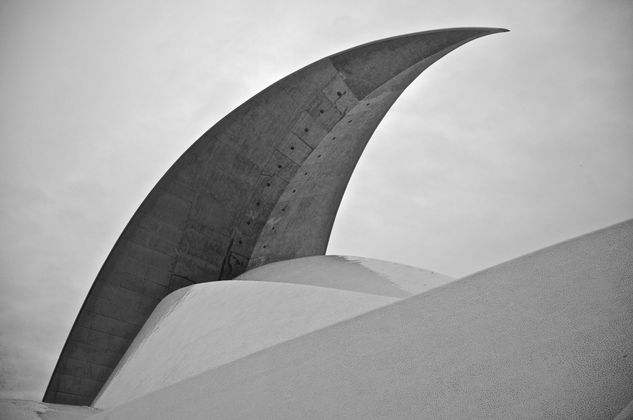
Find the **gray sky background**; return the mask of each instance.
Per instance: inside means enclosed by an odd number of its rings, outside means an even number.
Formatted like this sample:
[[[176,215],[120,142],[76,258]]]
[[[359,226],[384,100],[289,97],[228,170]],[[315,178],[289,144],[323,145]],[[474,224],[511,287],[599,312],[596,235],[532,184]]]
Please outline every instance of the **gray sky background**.
[[[394,35],[444,27],[477,26],[507,27],[511,32],[475,40],[436,63],[411,85],[377,129],[350,183],[335,224],[328,252],[379,258],[462,276],[551,244],[633,217],[633,2],[613,0],[449,1],[330,1],[54,1],[2,0],[0,4],[0,256],[0,397],[40,399],[72,323],[101,264],[138,205],[176,158],[211,125],[257,92],[291,72],[322,57],[362,43]]]

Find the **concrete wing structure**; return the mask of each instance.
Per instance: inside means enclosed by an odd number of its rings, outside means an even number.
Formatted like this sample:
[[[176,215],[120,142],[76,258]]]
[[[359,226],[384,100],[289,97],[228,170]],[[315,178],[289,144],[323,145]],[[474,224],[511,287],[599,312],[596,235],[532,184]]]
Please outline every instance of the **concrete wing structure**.
[[[165,174],[141,205],[121,235],[96,278],[65,344],[44,397],[45,402],[87,405],[91,403],[159,301],[174,290],[193,284],[233,278],[246,270],[274,261],[324,253],[339,203],[356,163],[373,132],[390,107],[411,81],[436,60],[468,41],[504,30],[487,28],[457,28],[416,33],[366,44],[322,59],[292,74],[269,87],[233,111],[204,134]]]

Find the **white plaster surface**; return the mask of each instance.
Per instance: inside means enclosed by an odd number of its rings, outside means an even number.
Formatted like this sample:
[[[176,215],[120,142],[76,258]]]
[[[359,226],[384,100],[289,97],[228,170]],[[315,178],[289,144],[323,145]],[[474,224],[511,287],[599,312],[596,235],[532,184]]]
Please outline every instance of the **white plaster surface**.
[[[0,420],[82,420],[87,418],[98,412],[99,410],[89,407],[55,404],[45,403],[27,400],[7,399],[0,399]]]
[[[246,272],[236,280],[200,284],[179,290],[166,297],[155,310],[93,403],[94,407],[109,408],[276,344],[391,303],[399,299],[443,285],[453,280],[449,277],[413,267],[382,261],[356,257],[316,256],[275,263]]]
[[[191,286],[171,294],[161,302],[138,335],[119,365],[95,400],[94,406],[101,408],[114,406],[276,344],[393,302],[397,298],[313,286],[257,281],[222,281]]]
[[[235,279],[286,282],[319,286],[401,298],[408,297],[445,284],[454,280],[448,276],[419,268],[375,259],[347,256],[315,256],[300,258],[270,264],[248,271]]]
[[[432,290],[271,347],[98,414],[94,418],[134,419],[139,418],[323,419],[500,418],[545,418],[612,419],[633,399],[633,220],[510,261]]]

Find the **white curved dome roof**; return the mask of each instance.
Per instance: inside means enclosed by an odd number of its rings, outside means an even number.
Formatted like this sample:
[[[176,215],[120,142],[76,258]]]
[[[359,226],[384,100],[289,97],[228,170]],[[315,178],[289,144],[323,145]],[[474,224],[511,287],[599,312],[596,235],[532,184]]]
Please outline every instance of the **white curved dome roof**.
[[[204,283],[181,289],[165,297],[154,311],[93,403],[98,408],[112,407],[280,343],[389,304],[418,292],[441,286],[452,280],[448,277],[412,267],[363,258],[326,256],[319,256],[279,262],[244,273],[238,280]]]
[[[633,321],[633,220],[538,251],[462,279],[390,304],[252,353],[96,415],[95,419],[133,419],[150,415],[156,419],[255,418],[293,419],[298,418],[569,418],[590,419],[615,417],[633,398]],[[310,286],[277,283],[280,294],[285,286],[382,299],[396,298]],[[275,283],[254,281],[251,286]],[[312,314],[315,306],[305,305]],[[360,302],[350,300],[349,307]]]
[[[273,263],[248,271],[237,277],[236,280],[254,280],[302,284],[354,291],[365,293],[402,298],[414,295],[447,283],[454,280],[448,276],[419,268],[375,259],[347,256],[335,256],[330,255],[305,257]]]

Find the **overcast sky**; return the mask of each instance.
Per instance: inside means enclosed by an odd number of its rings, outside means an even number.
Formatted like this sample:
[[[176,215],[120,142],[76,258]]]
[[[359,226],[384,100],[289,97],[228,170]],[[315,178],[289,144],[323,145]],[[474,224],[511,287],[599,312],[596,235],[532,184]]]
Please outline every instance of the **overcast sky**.
[[[335,223],[328,253],[373,257],[417,266],[459,277],[557,242],[633,217],[633,1],[602,0],[458,1],[328,1],[66,1],[1,0],[0,5],[0,256],[0,397],[40,399],[69,330],[104,259],[130,217],[158,179],[187,147],[214,123],[257,92],[291,72],[331,53],[384,37],[443,27],[490,26],[509,28],[511,32],[484,37],[454,51],[427,70],[405,92],[380,125],[354,173]]]

